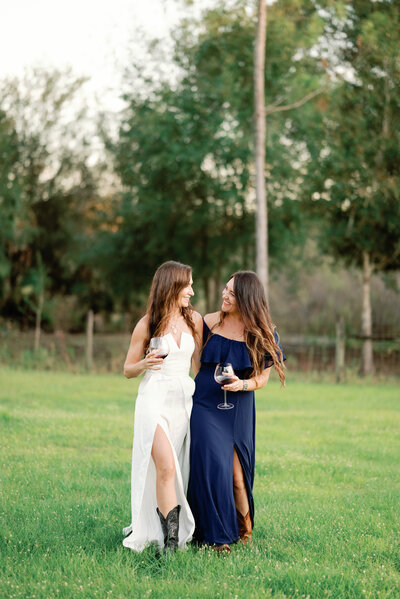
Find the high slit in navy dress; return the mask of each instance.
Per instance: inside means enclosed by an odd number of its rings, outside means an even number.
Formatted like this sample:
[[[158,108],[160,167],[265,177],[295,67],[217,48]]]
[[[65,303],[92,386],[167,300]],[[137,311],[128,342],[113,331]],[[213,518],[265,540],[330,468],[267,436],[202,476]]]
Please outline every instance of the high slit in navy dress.
[[[233,450],[236,450],[242,468],[247,493],[252,524],[254,527],[254,504],[252,491],[254,479],[255,459],[255,408],[254,391],[236,392],[228,392],[228,401],[235,406],[230,410],[220,410],[216,407],[223,399],[223,391],[214,379],[214,373],[217,362],[231,362],[237,376],[241,379],[249,378],[253,369],[245,342],[232,340],[217,334],[211,334],[208,325],[203,321],[203,339],[205,344],[201,358],[201,367],[195,379],[196,384],[191,419],[190,476],[188,490],[188,499],[195,521],[194,540],[200,544],[230,544],[238,541],[238,525],[233,490]],[[266,368],[273,364],[272,356],[266,356]]]

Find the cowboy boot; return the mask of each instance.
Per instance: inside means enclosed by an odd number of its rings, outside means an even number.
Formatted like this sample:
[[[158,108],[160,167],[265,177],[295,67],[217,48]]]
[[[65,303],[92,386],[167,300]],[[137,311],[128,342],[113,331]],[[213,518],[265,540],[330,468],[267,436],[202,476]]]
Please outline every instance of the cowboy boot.
[[[245,545],[250,544],[252,536],[252,527],[250,514],[249,510],[245,516],[244,516],[236,509],[238,522],[239,532],[239,540]]]
[[[164,540],[164,553],[167,553],[168,551],[175,552],[177,548],[178,544],[179,528],[179,514],[181,507],[180,505],[176,505],[169,513],[165,519],[162,514],[157,507],[157,513],[159,517],[161,524],[162,531]]]
[[[168,536],[166,546],[167,551],[175,552],[178,548],[179,534],[179,514],[181,509],[181,505],[176,505],[168,514],[166,520],[167,530]]]
[[[164,545],[164,549],[165,549],[168,537],[168,533],[167,529],[166,520],[162,514],[157,507],[157,509],[156,510],[160,520],[162,530]]]

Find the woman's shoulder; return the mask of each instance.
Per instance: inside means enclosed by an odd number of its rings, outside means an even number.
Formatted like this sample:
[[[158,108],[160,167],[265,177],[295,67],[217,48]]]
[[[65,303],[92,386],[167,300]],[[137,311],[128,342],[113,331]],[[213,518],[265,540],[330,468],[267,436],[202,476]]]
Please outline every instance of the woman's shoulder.
[[[193,320],[195,324],[196,325],[198,325],[200,323],[202,323],[202,317],[200,313],[194,310],[193,310],[191,314]]]
[[[203,333],[203,320],[201,315],[199,312],[193,311],[191,315],[195,327],[196,333],[198,337],[199,342],[201,341]]]
[[[208,328],[211,329],[219,322],[220,318],[220,311],[212,313],[207,314],[204,316],[204,320]]]
[[[141,334],[147,334],[148,328],[149,319],[147,314],[145,314],[137,323],[135,327],[133,332],[135,332]]]
[[[146,314],[145,316],[140,319],[135,326],[132,333],[131,338],[131,344],[143,344],[147,337],[148,333],[148,318]]]

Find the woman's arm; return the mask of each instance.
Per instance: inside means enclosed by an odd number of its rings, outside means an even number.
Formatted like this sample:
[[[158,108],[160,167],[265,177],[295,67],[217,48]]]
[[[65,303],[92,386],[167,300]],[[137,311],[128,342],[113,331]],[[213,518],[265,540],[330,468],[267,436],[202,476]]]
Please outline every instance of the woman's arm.
[[[195,327],[197,335],[197,339],[195,339],[195,348],[194,352],[192,356],[192,369],[195,377],[200,369],[201,361],[200,359],[202,350],[203,330],[203,323],[201,315],[197,312],[194,312],[193,315],[195,323]]]
[[[235,379],[232,383],[222,386],[222,389],[229,391],[234,391],[234,392],[246,390],[247,391],[251,391],[262,388],[267,384],[270,374],[271,367],[266,369],[262,371],[262,373],[252,378],[242,380],[237,377]]]
[[[157,351],[150,352],[142,360],[142,357],[145,352],[145,347],[144,347],[147,335],[147,316],[144,316],[138,323],[133,331],[130,344],[124,366],[124,376],[129,379],[139,376],[142,373],[149,368],[156,370],[160,369],[161,365],[163,362],[162,358],[156,358]]]

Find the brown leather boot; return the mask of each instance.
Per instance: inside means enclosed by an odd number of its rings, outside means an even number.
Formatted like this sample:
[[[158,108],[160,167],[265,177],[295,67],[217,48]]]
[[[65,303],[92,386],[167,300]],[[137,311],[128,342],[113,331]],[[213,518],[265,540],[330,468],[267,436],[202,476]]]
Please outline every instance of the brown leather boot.
[[[245,545],[251,544],[252,534],[252,527],[250,514],[249,510],[245,516],[244,516],[236,509],[238,522],[239,532],[239,540]]]

